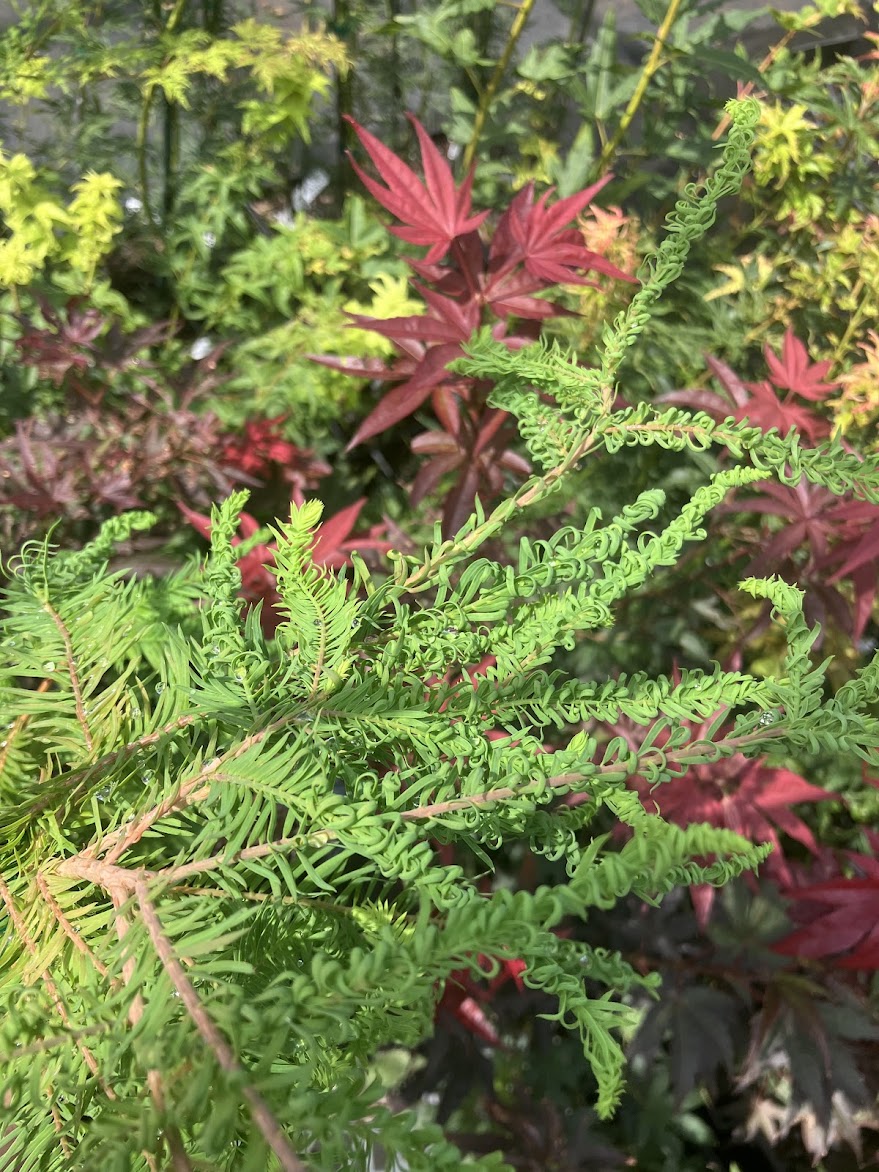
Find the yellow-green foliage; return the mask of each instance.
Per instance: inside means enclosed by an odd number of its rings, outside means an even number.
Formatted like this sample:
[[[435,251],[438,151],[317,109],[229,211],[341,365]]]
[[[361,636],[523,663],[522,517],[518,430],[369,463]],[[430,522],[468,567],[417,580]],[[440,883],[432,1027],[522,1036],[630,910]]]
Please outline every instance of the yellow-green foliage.
[[[791,217],[793,228],[804,228],[825,212],[825,201],[820,192],[820,182],[833,174],[837,164],[827,139],[822,140],[814,119],[808,115],[807,107],[798,103],[785,108],[780,102],[763,105],[760,129],[755,143],[754,174],[758,186],[775,188],[780,194],[778,213],[781,218]]]
[[[405,278],[382,274],[369,284],[374,297],[364,302],[349,300],[344,303],[306,292],[293,319],[258,337],[241,343],[230,356],[236,372],[232,381],[233,399],[222,413],[225,423],[239,422],[248,414],[289,414],[298,439],[307,441],[315,424],[337,417],[340,411],[353,407],[363,393],[361,382],[341,372],[313,362],[309,355],[345,353],[355,359],[374,358],[388,360],[395,351],[389,340],[371,331],[351,328],[348,312],[383,318],[423,313],[423,303],[410,299]]]
[[[331,67],[344,71],[348,63],[343,45],[333,37],[318,32],[286,37],[277,29],[250,19],[235,25],[229,38],[213,38],[203,30],[189,30],[174,37],[160,60],[144,69],[140,80],[145,97],[159,89],[167,101],[188,109],[190,88],[197,77],[211,77],[225,84],[235,70],[247,70],[256,86],[258,96],[241,101],[242,129],[246,135],[262,138],[268,145],[281,145],[295,135],[308,139],[308,117],[312,97],[325,91],[329,83],[326,71]]]
[[[0,208],[4,237],[0,242],[0,284],[8,288],[27,285],[52,262],[80,275],[82,288],[91,288],[98,264],[111,249],[114,238],[121,228],[122,211],[117,196],[122,183],[109,174],[90,172],[70,187],[74,197],[66,206],[43,187],[30,160],[23,153],[8,157],[0,150]]]
[[[344,72],[349,64],[342,42],[321,31],[286,36],[272,26],[249,19],[234,25],[227,36],[215,36],[201,29],[176,29],[172,15],[160,36],[119,39],[109,46],[75,23],[74,5],[62,18],[71,23],[66,39],[57,42],[60,50],[49,56],[36,49],[47,38],[22,24],[4,33],[5,58],[0,64],[0,99],[20,106],[60,94],[72,94],[100,82],[124,78],[135,83],[147,105],[159,93],[169,103],[188,110],[194,84],[208,78],[227,85],[249,79],[253,86],[247,96],[237,95],[243,133],[272,145],[281,145],[295,135],[308,138],[308,117],[312,98],[326,90],[332,68]]]
[[[725,279],[706,295],[708,300],[734,296],[736,313],[745,327],[745,343],[762,342],[794,324],[808,340],[813,360],[831,360],[833,379],[842,379],[850,389],[838,402],[835,423],[840,431],[872,416],[879,394],[867,387],[861,374],[848,385],[849,370],[864,365],[862,348],[867,330],[879,317],[879,222],[875,210],[875,160],[879,152],[879,69],[875,60],[843,58],[828,67],[817,59],[805,62],[785,49],[776,53],[766,83],[779,96],[763,103],[754,148],[754,184],[749,193],[755,216],[748,233],[758,243],[732,261],[715,266]],[[781,21],[791,31],[813,27],[820,18],[858,11],[846,0],[829,0]]]

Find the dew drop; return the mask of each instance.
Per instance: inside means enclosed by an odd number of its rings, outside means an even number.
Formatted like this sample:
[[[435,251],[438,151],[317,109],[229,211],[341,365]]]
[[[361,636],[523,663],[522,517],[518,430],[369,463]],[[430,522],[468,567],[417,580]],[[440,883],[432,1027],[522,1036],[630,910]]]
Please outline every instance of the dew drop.
[[[156,694],[160,694],[164,691],[165,685],[161,682],[157,683],[155,688]]]
[[[138,707],[133,707],[131,710],[131,714],[133,717],[137,717],[141,716],[141,709]]]
[[[444,629],[444,633],[448,635],[457,635],[459,632],[458,628],[452,626],[448,626]]]
[[[211,654],[214,656],[219,656],[221,653],[221,649],[218,644],[214,644],[211,649]]]
[[[42,666],[45,671],[51,672],[56,670],[56,663],[53,661],[45,661]]]

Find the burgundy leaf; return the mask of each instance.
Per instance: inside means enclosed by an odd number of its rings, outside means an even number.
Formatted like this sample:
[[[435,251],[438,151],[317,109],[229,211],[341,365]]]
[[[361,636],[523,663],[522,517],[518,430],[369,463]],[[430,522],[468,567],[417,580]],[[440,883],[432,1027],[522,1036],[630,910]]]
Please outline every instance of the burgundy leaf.
[[[828,581],[837,581],[842,577],[850,575],[855,571],[868,568],[875,574],[877,568],[875,564],[879,559],[879,518],[863,535],[861,539],[854,547],[847,550],[847,554],[841,566],[834,571]]]
[[[413,377],[384,396],[373,410],[360,425],[346,448],[347,452],[364,440],[380,433],[414,412],[428,397],[432,389],[446,378],[446,365],[461,353],[459,346],[441,344],[428,351]]]
[[[420,468],[416,476],[409,494],[410,503],[413,507],[420,503],[428,494],[434,491],[444,476],[453,471],[460,466],[463,460],[463,453],[457,449],[444,455],[439,455],[431,459]]]
[[[400,341],[413,338],[424,342],[452,342],[468,339],[471,331],[462,336],[460,330],[447,321],[424,315],[415,315],[380,319],[358,314],[349,314],[352,324],[360,328],[371,330],[394,341]]]
[[[789,327],[784,336],[781,359],[778,358],[767,344],[764,348],[764,353],[770,372],[770,379],[777,387],[788,390],[812,401],[819,401],[826,397],[827,393],[837,388],[839,383],[826,383],[821,381],[828,373],[832,364],[828,361],[812,364],[809,360],[806,348]]]
[[[806,925],[774,945],[774,951],[784,955],[815,959],[833,958],[835,967],[872,969],[879,968],[879,878],[871,877],[862,879],[839,879],[796,890],[797,907],[793,915]],[[852,949],[856,951],[845,957],[839,955]]]
[[[309,360],[350,375],[363,377],[372,380],[392,380],[399,377],[406,377],[402,374],[397,374],[379,358],[362,358],[350,356],[338,357],[326,355],[307,354]]]
[[[426,259],[429,263],[439,260],[446,252],[454,239],[478,228],[488,215],[487,211],[470,217],[472,170],[460,189],[456,190],[450,169],[418,120],[408,115],[418,137],[427,187],[402,160],[352,118],[346,117],[369,155],[386,187],[373,180],[352,160],[352,166],[371,194],[407,227],[390,229],[394,234],[410,243],[430,246]]]
[[[730,416],[731,412],[729,403],[720,395],[715,392],[698,388],[693,388],[667,392],[657,396],[657,402],[669,403],[678,406],[704,412],[719,422]]]
[[[705,355],[705,362],[717,380],[728,394],[730,401],[734,406],[741,407],[745,405],[751,397],[745,384],[728,365],[709,355]]]
[[[412,450],[418,454],[445,454],[461,451],[460,446],[456,438],[443,431],[438,430],[423,433],[413,438],[411,445]]]
[[[464,474],[455,484],[446,498],[443,515],[443,536],[449,538],[458,532],[473,512],[481,477],[481,469],[475,461],[463,464]]]

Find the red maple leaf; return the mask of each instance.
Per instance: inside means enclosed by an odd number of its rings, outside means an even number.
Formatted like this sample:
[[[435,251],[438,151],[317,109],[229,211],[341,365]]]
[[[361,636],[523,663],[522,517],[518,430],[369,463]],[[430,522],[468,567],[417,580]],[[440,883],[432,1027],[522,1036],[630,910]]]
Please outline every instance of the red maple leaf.
[[[810,364],[805,346],[788,330],[785,335],[780,359],[767,345],[764,352],[770,372],[769,380],[756,383],[745,382],[726,364],[711,356],[705,355],[706,363],[722,389],[721,393],[699,388],[674,391],[658,396],[658,400],[703,411],[720,421],[730,415],[738,422],[746,420],[765,431],[775,428],[785,436],[793,427],[813,445],[830,434],[830,422],[815,413],[810,406],[797,402],[795,396],[812,401],[820,401],[839,384],[821,382],[829,369],[830,362]],[[783,398],[778,395],[779,390],[788,392]]]
[[[743,572],[746,576],[776,573],[806,588],[806,614],[810,622],[826,625],[828,619],[856,640],[860,638],[871,616],[879,573],[879,507],[869,502],[851,500],[843,501],[827,490],[803,479],[795,486],[765,483],[752,495],[734,498],[718,506],[717,515],[754,513],[779,517],[785,524],[774,533],[761,529],[756,537],[760,550]],[[852,585],[851,594],[841,592],[834,584],[847,577]],[[730,535],[735,544],[742,546],[742,527],[738,523]]]
[[[571,221],[584,210],[612,177],[608,175],[584,190],[546,206],[553,190],[543,193],[535,203],[533,182],[519,191],[498,223],[489,257],[489,269],[501,277],[521,261],[532,277],[549,284],[595,284],[581,274],[590,268],[615,278],[637,283],[637,279],[626,274],[605,258],[586,248],[581,231],[570,228]]]
[[[430,247],[426,258],[407,262],[426,284],[412,283],[427,304],[427,313],[384,320],[352,315],[351,325],[376,331],[391,340],[401,356],[388,367],[375,360],[353,360],[310,355],[312,359],[343,372],[396,383],[359,425],[346,450],[395,426],[431,399],[435,407],[451,395],[468,404],[471,431],[442,419],[444,432],[421,435],[414,446],[430,458],[412,488],[416,499],[433,490],[448,471],[459,474],[445,501],[442,532],[448,537],[470,514],[480,490],[489,498],[503,489],[506,473],[523,474],[527,464],[501,442],[503,418],[486,404],[491,383],[452,375],[447,369],[477,328],[489,325],[493,337],[515,350],[537,338],[543,319],[572,313],[563,306],[536,296],[554,283],[593,284],[582,274],[591,269],[613,277],[634,280],[586,246],[583,233],[569,224],[594,198],[607,179],[549,206],[550,192],[536,200],[530,184],[515,197],[497,225],[489,247],[477,231],[486,214],[470,215],[472,171],[459,189],[455,187],[449,167],[416,119],[411,118],[420,143],[425,181],[361,126],[351,123],[385,183],[384,187],[353,166],[369,191],[406,226],[390,229],[407,241]],[[455,244],[444,264],[438,263]]]
[[[813,401],[820,401],[839,386],[838,382],[826,383],[822,381],[830,370],[832,364],[829,360],[814,364],[810,362],[805,345],[795,335],[789,327],[784,336],[781,357],[776,356],[767,343],[764,347],[764,353],[770,372],[770,380],[777,387],[791,392]]]
[[[733,416],[737,422],[746,421],[766,432],[775,427],[781,435],[785,435],[793,428],[813,444],[830,434],[830,422],[817,416],[807,407],[792,400],[793,391],[784,400],[780,399],[769,381],[746,384],[751,393],[748,402],[734,411]]]
[[[443,476],[459,468],[463,473],[457,482],[458,491],[452,491],[446,499],[444,526],[449,531],[456,533],[469,515],[473,498],[481,490],[489,498],[502,490],[505,472],[527,477],[531,470],[529,462],[507,446],[515,434],[506,412],[491,408],[475,419],[469,410],[461,411],[459,399],[446,387],[439,387],[433,396],[438,415],[447,427],[422,433],[412,440],[412,451],[430,457],[417,473],[410,495],[411,503],[415,505],[436,488]]]
[[[350,156],[352,167],[373,197],[406,226],[390,228],[391,232],[408,243],[431,246],[425,260],[433,262],[443,257],[454,239],[476,229],[489,216],[487,211],[470,216],[473,169],[469,172],[460,189],[456,189],[450,168],[419,121],[411,114],[406,114],[418,135],[426,184],[392,151],[350,117],[346,116],[387,187],[383,187],[367,175]]]
[[[804,925],[774,945],[774,951],[783,955],[814,959],[832,958],[833,967],[848,969],[879,969],[879,876],[874,875],[863,878],[850,879],[841,878],[797,890],[793,918]]]
[[[226,463],[249,476],[265,477],[274,463],[283,467],[285,479],[305,487],[313,487],[319,479],[330,474],[332,470],[327,463],[315,457],[310,449],[303,449],[278,434],[279,425],[286,419],[283,414],[270,419],[249,419],[244,425],[244,434],[227,435],[223,437],[223,457]]]

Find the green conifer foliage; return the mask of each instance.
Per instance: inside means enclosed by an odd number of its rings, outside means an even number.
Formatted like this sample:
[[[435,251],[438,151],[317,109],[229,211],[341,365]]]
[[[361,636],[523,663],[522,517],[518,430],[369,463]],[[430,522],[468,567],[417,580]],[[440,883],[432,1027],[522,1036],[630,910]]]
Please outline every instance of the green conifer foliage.
[[[358,558],[352,573],[326,573],[309,556],[321,505],[309,501],[276,526],[278,587],[284,619],[268,641],[253,610],[242,620],[232,539],[247,494],[237,493],[214,511],[210,557],[165,580],[128,580],[105,567],[115,543],[152,522],[141,512],[115,519],[80,553],[32,543],[13,561],[0,646],[0,1062],[0,1166],[4,1169],[364,1169],[376,1144],[414,1169],[501,1168],[499,1155],[466,1160],[437,1127],[388,1109],[373,1061],[382,1046],[414,1046],[429,1034],[442,984],[452,971],[521,958],[525,984],[557,998],[557,1019],[579,1036],[598,1083],[597,1113],[611,1114],[624,1085],[622,1041],[637,1022],[625,993],[656,986],[618,956],[558,937],[555,927],[632,894],[654,902],[678,884],[723,883],[765,860],[769,849],[705,824],[680,827],[648,813],[625,782],[634,773],[658,785],[698,763],[781,745],[837,747],[877,764],[879,657],[828,701],[797,589],[777,580],[748,580],[741,588],[771,601],[789,646],[782,676],[772,680],[720,669],[586,684],[544,666],[582,633],[613,624],[614,605],[701,537],[706,516],[730,488],[763,479],[808,480],[879,502],[879,467],[832,445],[801,451],[795,439],[679,410],[611,409],[617,367],[663,288],[679,272],[689,243],[710,225],[717,197],[736,188],[745,168],[757,104],[740,102],[719,174],[679,205],[633,305],[606,334],[603,367],[585,372],[557,350],[539,345],[515,354],[481,336],[468,349],[467,372],[497,381],[497,404],[514,413],[542,474],[418,558],[396,555],[391,575],[376,581]],[[521,541],[517,566],[477,556],[485,540],[547,496],[587,454],[645,442],[682,452],[722,443],[740,462],[705,482],[660,533],[642,532],[663,503],[661,492],[645,492],[609,521],[596,512],[544,542]],[[567,881],[529,891],[483,893],[474,876],[437,860],[436,841],[461,843],[490,866],[489,850],[516,839],[565,866]],[[622,716],[652,728],[636,750],[619,737],[602,750],[573,724]],[[722,706],[739,714],[731,735],[716,721],[704,739],[690,743],[685,721],[703,721]],[[622,848],[594,828],[603,811],[631,829]],[[497,666],[450,684],[443,673],[491,655]],[[542,729],[560,729],[563,747],[544,753]],[[556,800],[573,792],[589,796],[574,806]],[[552,411],[529,389],[551,392]]]

